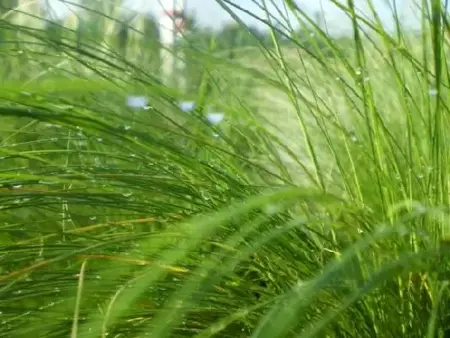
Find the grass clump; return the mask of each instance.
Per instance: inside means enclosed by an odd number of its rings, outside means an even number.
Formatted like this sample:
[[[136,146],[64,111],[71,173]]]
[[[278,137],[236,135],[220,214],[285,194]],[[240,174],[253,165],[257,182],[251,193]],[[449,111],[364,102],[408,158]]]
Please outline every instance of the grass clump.
[[[184,46],[189,71],[198,74],[198,82],[186,91],[197,104],[190,112],[182,112],[178,103],[186,98],[179,90],[163,85],[157,73],[158,59],[134,57],[151,44],[138,39],[137,29],[130,40],[116,42],[109,32],[122,25],[108,11],[91,40],[63,22],[47,28],[19,24],[9,18],[2,27],[2,54],[3,70],[0,112],[3,122],[0,132],[0,336],[15,337],[147,337],[447,337],[449,333],[448,302],[448,128],[447,11],[441,1],[423,1],[419,12],[422,24],[419,36],[402,27],[394,7],[392,11],[397,30],[393,33],[386,30],[371,1],[364,15],[350,2],[332,1],[351,20],[353,40],[344,39],[346,49],[290,0],[277,9],[290,12],[300,26],[314,34],[314,40],[306,42],[287,22],[277,22],[263,0],[261,18],[271,33],[271,41],[254,39],[250,61],[244,55],[231,59],[211,41],[207,49]],[[217,1],[245,31],[238,15],[243,9],[226,1]],[[142,105],[131,107],[125,103],[130,96]],[[225,117],[219,124],[210,117],[211,112]]]

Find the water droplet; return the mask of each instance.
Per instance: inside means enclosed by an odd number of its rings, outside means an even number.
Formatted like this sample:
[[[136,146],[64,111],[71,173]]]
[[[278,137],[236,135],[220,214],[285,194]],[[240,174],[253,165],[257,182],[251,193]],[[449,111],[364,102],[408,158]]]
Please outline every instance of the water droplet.
[[[88,218],[93,221],[97,219],[97,217],[95,216],[90,217]]]
[[[356,136],[354,135],[352,135],[350,139],[351,139],[352,142],[357,142],[358,140]]]
[[[48,128],[62,128],[62,126],[54,124],[48,123],[47,123],[44,125]]]
[[[133,193],[131,192],[127,192],[122,194],[124,197],[128,197],[132,196]]]
[[[208,113],[206,117],[209,123],[213,124],[211,125],[216,125],[220,123],[224,118],[224,113]]]
[[[428,92],[430,96],[436,96],[438,93],[437,89],[432,88],[432,90],[431,88]]]
[[[418,177],[419,180],[423,179],[424,176],[421,174],[419,174]]]
[[[148,104],[148,100],[146,97],[142,96],[131,96],[129,97],[128,97],[126,102],[129,107],[134,108],[143,108],[147,106]]]
[[[196,103],[193,101],[183,101],[179,103],[179,108],[184,112],[189,112],[193,110],[194,110],[195,106]]]
[[[315,32],[314,34],[313,32],[308,35],[312,38],[316,37],[315,36]]]
[[[103,140],[103,139],[99,137],[100,138],[97,138],[98,143],[99,142],[102,142]]]
[[[124,127],[124,131],[125,130],[127,131],[131,129],[131,126],[127,125],[125,125]]]
[[[101,276],[97,275],[96,278],[97,279],[102,279]]]
[[[18,189],[22,188],[22,185],[13,185],[12,188],[14,189]]]

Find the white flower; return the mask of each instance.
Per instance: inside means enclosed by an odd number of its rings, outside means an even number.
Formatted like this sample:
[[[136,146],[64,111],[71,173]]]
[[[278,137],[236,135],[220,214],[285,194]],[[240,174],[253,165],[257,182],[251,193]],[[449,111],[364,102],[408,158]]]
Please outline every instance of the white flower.
[[[148,105],[148,100],[146,97],[142,96],[129,96],[127,99],[127,105],[132,108],[143,108]]]
[[[179,103],[179,108],[184,112],[188,112],[192,111],[195,107],[195,102],[193,101],[183,101]]]
[[[208,121],[209,122],[214,125],[216,125],[220,123],[223,119],[224,117],[224,113],[208,113],[206,117]]]

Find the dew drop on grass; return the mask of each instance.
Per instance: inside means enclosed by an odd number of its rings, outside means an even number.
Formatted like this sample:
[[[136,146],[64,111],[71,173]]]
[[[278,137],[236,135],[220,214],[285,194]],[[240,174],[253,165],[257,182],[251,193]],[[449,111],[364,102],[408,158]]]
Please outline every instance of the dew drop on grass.
[[[125,197],[131,197],[133,193],[131,192],[128,192],[121,194]]]
[[[143,108],[147,106],[148,106],[148,99],[144,96],[129,96],[126,101],[126,103],[129,107],[134,108]]]
[[[98,143],[99,142],[102,142],[104,140],[101,138],[97,138]]]
[[[88,218],[93,221],[94,221],[98,218],[95,216],[93,216]]]
[[[182,111],[187,113],[193,111],[195,107],[195,102],[193,101],[183,101],[179,103],[179,107]]]
[[[211,125],[216,125],[220,123],[223,119],[224,117],[224,113],[208,113],[206,117],[209,123],[213,124]]]
[[[437,89],[432,88],[432,90],[431,88],[428,92],[430,96],[436,96],[438,93]]]
[[[127,125],[124,125],[124,130],[128,131],[129,130],[131,129],[131,126]]]
[[[18,189],[22,188],[22,185],[13,185],[12,188],[14,189]]]

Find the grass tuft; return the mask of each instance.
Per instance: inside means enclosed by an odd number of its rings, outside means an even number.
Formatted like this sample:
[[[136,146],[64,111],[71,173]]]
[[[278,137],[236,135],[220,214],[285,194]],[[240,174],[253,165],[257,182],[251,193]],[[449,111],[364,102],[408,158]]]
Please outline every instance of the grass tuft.
[[[140,16],[129,22],[121,17],[119,4],[70,4],[85,14],[53,23],[14,1],[0,5],[0,57],[2,64],[0,103],[0,274],[0,336],[11,337],[248,337],[446,337],[450,334],[449,301],[449,162],[448,145],[449,75],[446,54],[448,47],[448,5],[437,0],[423,1],[415,6],[420,22],[420,33],[404,27],[397,4],[389,5],[395,29],[387,29],[378,4],[368,0],[363,11],[357,1],[330,1],[351,24],[351,37],[330,36],[329,28],[293,1],[259,3],[260,16],[228,0],[216,0],[237,24],[217,35],[193,24],[178,48],[184,53],[189,83],[185,91],[162,84],[155,22]],[[250,15],[266,27],[266,36],[243,23],[241,14]],[[237,41],[245,38],[250,47],[236,48]]]

